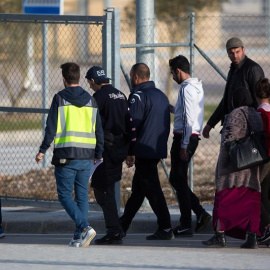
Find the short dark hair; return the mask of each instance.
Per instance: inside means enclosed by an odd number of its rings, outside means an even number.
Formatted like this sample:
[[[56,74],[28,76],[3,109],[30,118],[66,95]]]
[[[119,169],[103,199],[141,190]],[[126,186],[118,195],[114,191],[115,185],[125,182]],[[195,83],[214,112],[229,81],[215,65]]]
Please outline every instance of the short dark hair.
[[[255,92],[256,97],[260,99],[265,99],[270,98],[270,83],[268,78],[263,78],[257,83],[256,87]]]
[[[190,65],[188,60],[185,56],[181,55],[178,55],[178,56],[174,58],[169,60],[169,64],[170,68],[174,71],[176,71],[177,68],[181,69],[182,71],[188,74],[190,74]]]
[[[139,78],[144,79],[149,79],[150,77],[150,70],[148,66],[144,63],[135,63],[137,64],[133,65],[131,70],[137,75],[138,75]]]
[[[62,76],[64,77],[68,84],[77,84],[79,83],[80,75],[80,66],[77,64],[72,62],[68,62],[63,64],[59,67],[62,69]]]

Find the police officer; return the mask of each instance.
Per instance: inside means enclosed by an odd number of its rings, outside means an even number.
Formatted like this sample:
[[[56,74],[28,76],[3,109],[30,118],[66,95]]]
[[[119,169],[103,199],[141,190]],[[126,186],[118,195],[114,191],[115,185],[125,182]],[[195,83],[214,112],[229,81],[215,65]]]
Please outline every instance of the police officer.
[[[36,162],[41,162],[46,151],[54,139],[54,149],[52,163],[55,167],[55,174],[57,187],[58,199],[68,214],[74,221],[76,225],[74,236],[69,245],[75,247],[87,247],[96,234],[95,230],[88,224],[88,212],[89,208],[88,197],[88,186],[91,173],[95,160],[102,160],[103,144],[104,143],[102,126],[97,105],[95,101],[88,92],[78,85],[80,77],[80,67],[75,63],[69,62],[61,65],[63,81],[65,88],[54,96],[47,119],[44,139],[36,156]],[[75,199],[72,198],[73,188],[75,193]]]
[[[169,103],[168,99],[164,93],[155,87],[155,83],[149,80],[150,76],[150,71],[148,66],[143,63],[137,63],[131,68],[130,75],[131,84],[133,88],[129,100],[130,115],[134,126],[135,134],[135,138],[131,143],[129,150],[129,154],[126,161],[129,168],[135,163],[135,172],[132,184],[132,193],[126,204],[124,212],[120,219],[122,227],[125,233],[131,224],[132,220],[142,204],[145,197],[148,199],[153,210],[157,217],[158,228],[155,233],[146,237],[147,240],[170,240],[174,238],[173,232],[171,226],[170,216],[163,192],[161,188],[158,174],[157,165],[160,159],[167,157],[167,142],[170,130],[170,118]]]
[[[100,239],[95,240],[95,243],[100,245],[109,244],[121,244],[123,235],[119,220],[119,219],[115,197],[115,183],[121,180],[122,170],[122,163],[126,157],[129,144],[129,138],[127,134],[129,128],[128,105],[126,97],[122,92],[112,86],[109,82],[110,79],[107,77],[103,68],[96,66],[92,66],[88,71],[86,75],[87,80],[90,86],[95,92],[93,95],[98,105],[100,112],[104,134],[104,143],[103,162],[96,170],[93,175],[91,185],[94,189],[94,192],[97,202],[101,207],[103,211],[107,232],[105,236]]]

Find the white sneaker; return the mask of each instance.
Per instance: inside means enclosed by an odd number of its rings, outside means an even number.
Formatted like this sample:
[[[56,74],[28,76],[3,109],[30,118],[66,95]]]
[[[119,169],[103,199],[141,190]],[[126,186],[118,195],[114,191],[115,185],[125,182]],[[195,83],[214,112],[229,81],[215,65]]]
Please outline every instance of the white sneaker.
[[[69,244],[70,247],[80,247],[81,243],[81,239],[79,238],[80,239],[76,239],[72,238]]]
[[[4,238],[6,236],[3,231],[2,227],[0,225],[0,238]]]
[[[81,244],[80,242],[80,247],[87,247],[95,236],[96,236],[96,232],[91,226],[87,226],[83,231],[81,234],[81,240],[80,238]]]

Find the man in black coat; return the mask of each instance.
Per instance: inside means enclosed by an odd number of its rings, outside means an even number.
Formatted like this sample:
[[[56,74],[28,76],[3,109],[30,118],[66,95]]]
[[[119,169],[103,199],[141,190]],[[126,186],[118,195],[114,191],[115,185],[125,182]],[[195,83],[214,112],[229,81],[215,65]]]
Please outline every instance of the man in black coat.
[[[129,150],[129,154],[126,161],[129,168],[135,163],[135,172],[132,184],[132,193],[126,204],[124,212],[120,219],[123,230],[127,231],[135,215],[143,203],[145,196],[148,200],[153,210],[157,217],[158,229],[154,234],[146,237],[147,240],[169,240],[174,238],[173,232],[171,226],[170,216],[163,192],[161,188],[158,174],[157,165],[160,159],[167,157],[167,142],[170,129],[170,119],[169,102],[165,94],[155,87],[154,81],[149,81],[150,75],[149,67],[143,63],[138,63],[133,66],[130,72],[131,83],[133,88],[129,100],[130,115],[134,126],[135,136],[132,140]]]
[[[230,70],[227,77],[227,81],[223,97],[218,106],[208,121],[204,128],[202,133],[205,138],[209,138],[210,131],[220,120],[222,124],[223,123],[225,115],[230,113],[234,109],[232,105],[233,104],[232,100],[233,92],[240,88],[246,88],[250,91],[253,101],[253,107],[257,109],[257,102],[255,96],[255,88],[259,80],[264,77],[264,73],[260,65],[255,62],[249,58],[245,55],[246,51],[242,41],[238,37],[233,37],[227,41],[226,45],[226,49],[231,62]]]
[[[128,105],[126,97],[123,93],[109,84],[109,79],[102,68],[97,66],[94,66],[89,69],[86,75],[87,80],[91,87],[95,92],[93,95],[98,105],[102,123],[102,127],[104,132],[104,142],[103,163],[97,167],[92,177],[92,181],[91,185],[94,189],[94,192],[97,202],[101,207],[103,211],[107,233],[105,236],[100,239],[95,240],[95,244],[121,244],[123,235],[119,220],[115,195],[115,183],[121,180],[122,170],[122,163],[126,157],[129,144],[129,139],[127,135],[129,124],[128,109]]]

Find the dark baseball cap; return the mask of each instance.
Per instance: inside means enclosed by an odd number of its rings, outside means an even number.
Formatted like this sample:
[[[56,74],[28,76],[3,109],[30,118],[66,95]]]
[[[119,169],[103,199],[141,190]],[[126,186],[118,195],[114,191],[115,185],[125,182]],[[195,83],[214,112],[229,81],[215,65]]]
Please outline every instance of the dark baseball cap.
[[[227,41],[226,45],[226,49],[228,50],[232,48],[244,47],[242,40],[240,40],[240,39],[236,37],[233,37]]]
[[[92,66],[87,72],[85,78],[89,79],[93,79],[96,83],[102,83],[106,82],[111,79],[107,77],[103,68],[98,66]]]

